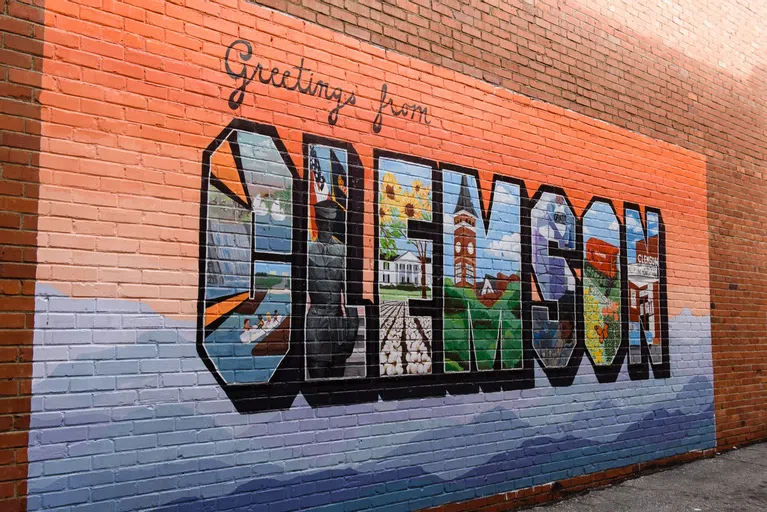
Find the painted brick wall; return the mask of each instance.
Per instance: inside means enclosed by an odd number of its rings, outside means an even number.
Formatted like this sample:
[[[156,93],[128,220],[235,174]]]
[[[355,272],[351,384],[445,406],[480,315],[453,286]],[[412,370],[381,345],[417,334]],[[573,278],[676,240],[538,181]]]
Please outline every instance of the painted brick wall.
[[[717,17],[713,7],[667,12],[585,2],[574,7],[537,2],[478,7],[410,4],[395,6],[276,5],[289,16],[246,2],[102,2],[5,4],[2,187],[4,230],[2,278],[3,366],[3,498],[9,506],[31,510],[255,510],[418,509],[465,501],[465,509],[550,497],[554,481],[570,490],[704,452],[762,436],[760,340],[765,326],[758,249],[749,251],[750,266],[734,264],[749,244],[760,247],[763,155],[763,62],[757,59],[757,29],[747,24],[722,47],[729,21],[754,19],[743,7]],[[358,317],[340,379],[323,380],[309,348],[333,317],[349,318],[352,308]],[[285,69],[296,75],[303,61],[304,76],[330,84],[321,93],[286,88]],[[387,280],[396,261],[425,271]],[[383,83],[397,111],[408,104],[406,117],[380,107]],[[462,260],[473,270],[471,285],[460,285]],[[343,264],[341,274],[328,271],[327,253]],[[674,25],[678,19],[696,35],[690,43]],[[317,287],[342,276],[343,290]],[[245,80],[260,62],[263,82]],[[322,313],[341,296],[342,312]],[[462,195],[474,211],[458,215]],[[347,222],[322,223],[326,211]],[[458,232],[456,217],[476,229]],[[744,338],[734,352],[731,332]]]

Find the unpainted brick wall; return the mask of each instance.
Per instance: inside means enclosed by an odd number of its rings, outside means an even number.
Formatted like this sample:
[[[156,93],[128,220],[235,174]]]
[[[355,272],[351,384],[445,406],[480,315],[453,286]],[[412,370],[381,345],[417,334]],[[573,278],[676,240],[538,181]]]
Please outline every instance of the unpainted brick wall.
[[[32,351],[36,260],[38,176],[41,124],[40,109],[37,101],[42,82],[42,54],[44,34],[42,9],[31,4],[19,2],[4,2],[0,16],[0,143],[0,510],[25,511],[27,464],[27,433],[29,421],[32,365]]]

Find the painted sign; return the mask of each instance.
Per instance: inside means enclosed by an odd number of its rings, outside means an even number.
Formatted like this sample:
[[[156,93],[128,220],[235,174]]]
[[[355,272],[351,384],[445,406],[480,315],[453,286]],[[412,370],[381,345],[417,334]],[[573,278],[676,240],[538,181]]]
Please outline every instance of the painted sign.
[[[531,198],[524,181],[504,175],[494,175],[489,204],[484,205],[477,170],[376,149],[373,169],[375,265],[374,300],[365,300],[362,289],[365,170],[352,144],[304,134],[302,174],[273,127],[235,119],[204,151],[201,205],[198,352],[210,370],[241,411],[286,407],[299,391],[317,406],[326,400],[360,402],[418,394],[439,395],[469,386],[474,390],[536,387],[532,365],[541,365],[551,386],[571,385],[585,355],[601,382],[615,381],[628,354],[628,371],[636,378],[669,376],[664,223],[660,210],[636,205],[625,204],[621,222],[610,199],[594,197],[579,219],[563,189],[542,185]]]

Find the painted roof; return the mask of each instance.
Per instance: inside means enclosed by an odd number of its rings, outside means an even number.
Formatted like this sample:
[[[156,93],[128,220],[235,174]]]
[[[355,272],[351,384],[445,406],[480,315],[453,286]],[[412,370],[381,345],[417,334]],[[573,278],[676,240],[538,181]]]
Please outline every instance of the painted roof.
[[[467,178],[464,174],[462,177],[460,192],[454,213],[458,213],[460,211],[464,211],[470,215],[474,216],[476,219],[477,215],[475,212],[469,191]]]

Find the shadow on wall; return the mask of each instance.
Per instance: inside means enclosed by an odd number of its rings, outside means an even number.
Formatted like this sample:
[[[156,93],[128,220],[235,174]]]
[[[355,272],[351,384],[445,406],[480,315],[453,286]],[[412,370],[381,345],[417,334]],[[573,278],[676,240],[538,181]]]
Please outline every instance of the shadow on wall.
[[[742,86],[736,83],[727,99],[731,102],[741,100],[722,115],[715,104],[706,104],[697,112],[711,128],[704,133],[707,163],[712,332],[717,428],[718,446],[724,448],[767,437],[767,407],[752,407],[767,400],[767,393],[764,389],[764,375],[767,370],[767,357],[750,349],[748,345],[757,344],[767,336],[767,254],[763,244],[767,214],[763,206],[767,201],[767,88],[767,64],[760,63]],[[746,390],[758,392],[747,400],[732,400]]]
[[[38,203],[40,184],[41,127],[42,117],[39,99],[42,83],[44,25],[39,24],[45,9],[13,1],[5,2],[0,14],[3,22],[3,37],[0,43],[0,51],[3,55],[0,77],[2,121],[0,151],[0,225],[2,229],[0,249],[0,333],[3,347],[3,368],[0,383],[0,431],[0,478],[3,487],[0,510],[26,510],[27,479],[27,437],[30,416],[35,278],[37,274],[37,259]]]

